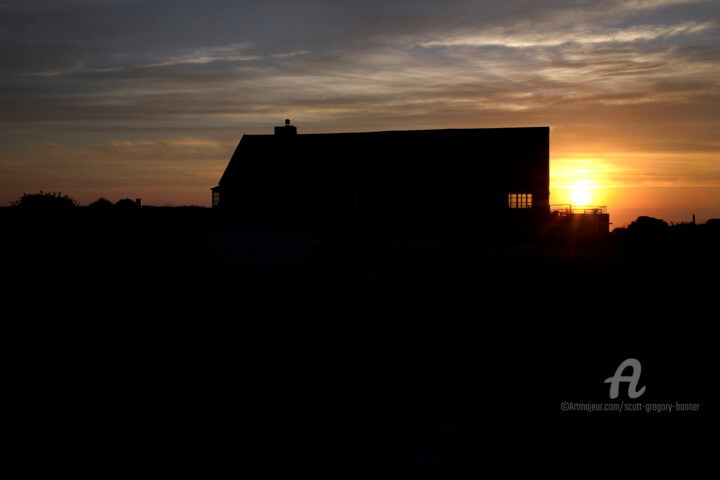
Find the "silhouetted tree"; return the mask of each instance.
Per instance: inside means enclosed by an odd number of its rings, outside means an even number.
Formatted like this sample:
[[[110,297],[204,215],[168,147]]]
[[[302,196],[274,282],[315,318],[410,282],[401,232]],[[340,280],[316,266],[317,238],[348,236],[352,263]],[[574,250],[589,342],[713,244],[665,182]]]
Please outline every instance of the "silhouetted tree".
[[[623,238],[623,241],[634,248],[644,249],[648,251],[666,247],[669,241],[670,226],[664,220],[646,216],[640,216],[628,226],[624,234],[618,238]]]
[[[89,207],[96,208],[112,208],[114,204],[110,201],[102,197],[101,197],[97,200],[89,204]]]
[[[663,232],[668,229],[668,224],[663,220],[647,216],[640,216],[627,227],[630,232],[645,233],[651,234]]]
[[[120,200],[115,203],[115,207],[121,209],[134,209],[138,208],[138,206],[136,202],[129,198],[125,198]]]
[[[78,204],[75,199],[57,192],[47,193],[40,191],[39,193],[31,194],[25,194],[19,199],[11,203],[11,206],[24,209],[41,210],[45,211],[50,210],[66,210],[77,206]]]

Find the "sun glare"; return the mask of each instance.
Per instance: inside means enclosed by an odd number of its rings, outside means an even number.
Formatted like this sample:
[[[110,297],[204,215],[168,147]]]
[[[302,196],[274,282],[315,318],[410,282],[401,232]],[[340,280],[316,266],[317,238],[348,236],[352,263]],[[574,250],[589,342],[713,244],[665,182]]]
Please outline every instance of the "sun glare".
[[[572,204],[579,206],[586,206],[590,203],[591,197],[590,189],[581,187],[574,189],[571,195]]]

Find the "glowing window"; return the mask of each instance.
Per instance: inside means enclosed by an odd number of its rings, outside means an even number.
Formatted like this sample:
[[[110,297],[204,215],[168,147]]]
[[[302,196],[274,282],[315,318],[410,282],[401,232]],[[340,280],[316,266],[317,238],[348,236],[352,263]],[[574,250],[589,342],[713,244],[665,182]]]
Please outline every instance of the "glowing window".
[[[509,208],[532,208],[532,194],[522,194],[512,193],[508,195],[508,204]]]
[[[212,207],[217,207],[219,203],[220,198],[220,194],[219,191],[213,191],[212,194]]]

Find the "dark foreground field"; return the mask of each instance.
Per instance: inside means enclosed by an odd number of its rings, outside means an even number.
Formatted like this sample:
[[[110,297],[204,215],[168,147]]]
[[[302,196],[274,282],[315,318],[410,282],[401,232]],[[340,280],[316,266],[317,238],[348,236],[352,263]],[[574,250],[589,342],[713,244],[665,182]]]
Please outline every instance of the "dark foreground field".
[[[619,237],[597,247],[502,245],[463,240],[249,227],[218,219],[206,209],[145,209],[104,217],[90,214],[21,216],[3,211],[3,288],[8,410],[13,454],[29,473],[39,469],[78,473],[186,473],[210,476],[221,471],[258,478],[476,478],[484,471],[525,470],[583,476],[589,472],[635,467],[640,471],[699,468],[712,462],[715,364],[718,256],[714,237],[693,234],[680,240]],[[630,400],[624,383],[616,400],[610,400],[607,379],[626,358],[637,358],[643,365],[638,387],[647,387],[643,396]],[[562,411],[564,404],[639,404],[640,411],[605,412]],[[699,404],[698,411],[648,412],[660,404]]]

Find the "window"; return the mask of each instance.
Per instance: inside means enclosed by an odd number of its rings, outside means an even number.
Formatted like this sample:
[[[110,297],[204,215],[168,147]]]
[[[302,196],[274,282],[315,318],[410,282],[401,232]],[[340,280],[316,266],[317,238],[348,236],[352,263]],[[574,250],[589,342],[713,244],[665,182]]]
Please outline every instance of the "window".
[[[524,209],[527,208],[532,208],[532,194],[522,194],[512,193],[508,195],[508,206],[513,209],[520,208]]]
[[[212,206],[213,208],[218,206],[220,198],[220,192],[216,190],[215,189],[212,193]]]

